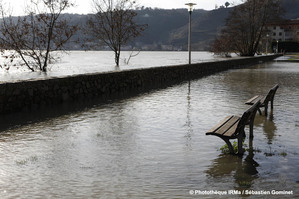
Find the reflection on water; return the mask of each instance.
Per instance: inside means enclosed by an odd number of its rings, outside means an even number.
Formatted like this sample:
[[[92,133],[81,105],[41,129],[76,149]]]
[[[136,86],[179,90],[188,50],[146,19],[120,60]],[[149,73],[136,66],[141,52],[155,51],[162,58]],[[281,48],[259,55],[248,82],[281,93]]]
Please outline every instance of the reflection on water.
[[[1,118],[0,139],[0,198],[79,198],[195,198],[189,194],[189,190],[217,190],[221,191],[234,190],[293,190],[295,195],[283,195],[282,198],[299,198],[299,176],[298,172],[299,158],[298,154],[299,126],[298,120],[299,110],[299,67],[294,63],[273,62],[259,65],[246,69],[233,70],[213,75],[164,89],[149,92],[125,99],[119,99],[103,104],[96,101],[82,102],[82,104],[70,104],[63,107],[52,107],[39,112]],[[245,142],[247,151],[242,157],[223,155],[219,149],[225,142],[214,136],[206,136],[205,132],[227,115],[240,115],[249,107],[243,103],[253,95],[265,93],[278,82],[280,86],[274,99],[274,110],[267,117],[256,114],[253,143],[249,142],[248,137],[249,128],[245,128],[247,135]],[[247,196],[253,198],[265,198],[265,196]],[[212,194],[203,198],[216,198]],[[224,199],[232,196],[223,196]]]
[[[238,185],[237,189],[240,190],[250,189],[252,186],[254,182],[254,180],[258,178],[258,172],[257,168],[259,165],[254,159],[254,153],[252,148],[250,148],[249,151],[248,155],[244,158],[238,156],[234,156],[226,154],[227,155],[223,154],[218,157],[218,158],[214,160],[212,166],[205,172],[210,176],[214,178],[209,180],[214,181],[222,181],[222,178],[226,176],[232,176],[231,181],[233,181]]]
[[[262,127],[265,135],[268,140],[268,144],[272,144],[272,140],[273,140],[275,135],[275,131],[277,130],[276,124],[273,122],[275,121],[274,118],[273,110],[269,109],[271,110],[269,115],[268,118],[264,116],[256,115],[255,120],[255,125],[258,126]]]
[[[186,118],[186,122],[185,126],[187,127],[187,132],[185,138],[186,136],[186,146],[187,148],[191,148],[191,142],[193,131],[193,130],[190,114],[192,108],[191,105],[191,83],[189,80],[188,85],[187,102],[187,109],[186,114],[187,114]]]

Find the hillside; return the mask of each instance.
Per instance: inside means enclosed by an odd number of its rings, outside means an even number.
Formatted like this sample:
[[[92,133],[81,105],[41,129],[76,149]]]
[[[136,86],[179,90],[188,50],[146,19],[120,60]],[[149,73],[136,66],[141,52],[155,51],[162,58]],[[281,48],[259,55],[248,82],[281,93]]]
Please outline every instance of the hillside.
[[[151,47],[155,49],[183,50],[187,50],[188,32],[188,13],[186,9],[172,10],[161,10],[146,10],[138,11],[138,22],[149,24],[149,26],[142,37],[137,40],[138,42]],[[215,37],[221,30],[225,24],[225,20],[233,8],[219,8],[219,9],[210,11],[200,10],[195,10],[192,14],[192,46],[193,50],[208,50]],[[292,19],[299,18],[299,0],[281,0],[281,6],[285,12],[283,16],[284,19]],[[147,15],[147,19],[143,18]]]
[[[189,14],[186,9],[170,9],[172,10],[146,8],[141,10],[137,10],[136,22],[142,24],[148,24],[148,28],[143,33],[143,34],[132,43],[128,45],[125,49],[130,49],[133,47],[144,50],[187,50]],[[233,8],[221,8],[209,11],[203,10],[194,10],[192,14],[192,50],[209,50],[210,45],[225,24],[225,20]],[[284,19],[292,19],[299,18],[299,0],[281,0],[282,7],[285,10]],[[63,14],[64,17],[70,20],[70,25],[78,24],[80,27],[84,27],[88,18],[91,15],[67,14]],[[69,43],[67,47],[69,49],[81,50],[85,35],[83,31],[79,31],[71,41],[80,40],[81,42],[77,43],[73,42]],[[97,49],[107,49],[104,47],[100,47]]]
[[[153,10],[148,9],[146,10],[141,10],[137,11],[138,15],[137,22],[143,24],[148,24],[148,28],[143,35],[143,36],[137,39],[137,44],[142,43],[148,47],[149,49],[154,48],[161,50],[185,50],[187,49],[189,14],[186,9],[164,10],[157,9]],[[222,8],[217,10],[210,11],[200,10],[195,10],[192,14],[192,40],[194,49],[198,49],[199,46],[203,50],[207,46],[208,42],[212,41],[216,34],[221,28],[224,25],[225,19],[231,9],[226,9]],[[203,42],[205,46],[202,47]]]
[[[284,16],[282,16],[286,19],[295,19],[299,18],[299,0],[281,0],[281,5],[285,12]]]
[[[189,14],[186,9],[174,9],[170,10],[160,9],[154,9],[148,8],[141,10],[137,10],[136,22],[140,24],[148,24],[148,28],[142,33],[142,36],[138,37],[134,42],[128,45],[128,49],[133,47],[144,50],[187,50]],[[197,50],[205,50],[208,48],[209,44],[215,37],[217,33],[225,23],[225,19],[228,15],[231,8],[226,9],[222,8],[217,10],[210,11],[202,10],[195,10],[192,14],[192,37],[193,48]],[[82,28],[87,21],[88,15],[67,14],[62,15],[69,20],[72,25],[78,24]],[[76,35],[72,40],[80,39],[82,42],[85,35],[82,30],[76,34]],[[68,48],[73,49],[81,49],[81,44],[73,43],[69,44]]]

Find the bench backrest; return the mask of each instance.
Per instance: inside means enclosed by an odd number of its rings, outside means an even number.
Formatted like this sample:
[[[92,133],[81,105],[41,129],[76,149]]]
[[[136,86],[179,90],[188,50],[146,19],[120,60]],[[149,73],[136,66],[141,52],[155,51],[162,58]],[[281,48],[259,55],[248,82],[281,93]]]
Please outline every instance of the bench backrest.
[[[273,88],[270,89],[265,99],[265,102],[273,101],[275,94],[279,86],[277,83]]]
[[[244,112],[240,120],[237,128],[239,129],[240,128],[244,128],[244,126],[250,122],[252,120],[254,120],[256,113],[261,103],[259,99],[255,104],[252,105],[249,109]],[[239,132],[238,130],[237,132]]]

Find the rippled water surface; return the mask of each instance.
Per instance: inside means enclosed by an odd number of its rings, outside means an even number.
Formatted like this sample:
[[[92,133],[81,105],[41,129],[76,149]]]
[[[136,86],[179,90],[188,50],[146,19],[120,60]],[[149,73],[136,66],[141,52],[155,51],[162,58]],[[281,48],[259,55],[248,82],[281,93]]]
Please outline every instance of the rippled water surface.
[[[120,63],[120,67],[115,67],[114,57],[114,53],[110,51],[71,51],[67,53],[63,53],[59,52],[53,56],[57,57],[57,61],[49,65],[47,74],[39,72],[32,72],[28,70],[26,66],[20,66],[19,62],[13,63],[17,66],[3,67],[5,68],[0,67],[0,82],[7,82],[32,79],[44,79],[56,77],[61,77],[82,74],[100,72],[109,72],[117,70],[126,70],[143,68],[167,66],[171,65],[188,64],[188,52],[158,51],[160,52],[142,51],[136,56],[130,58],[131,52],[134,56],[137,52],[123,51],[121,54]],[[226,59],[214,55],[213,53],[201,51],[199,52],[192,52],[192,63],[198,63]],[[0,56],[0,62],[3,63],[8,62],[4,58]]]
[[[293,195],[282,195],[274,198],[298,198],[299,194],[299,92],[299,67],[297,63],[272,62],[245,69],[232,70],[160,90],[156,90],[126,99],[117,100],[104,104],[95,103],[87,108],[80,108],[75,111],[59,112],[56,116],[31,119],[21,125],[13,125],[14,121],[6,121],[0,133],[0,198],[189,198],[216,198],[216,195],[208,195],[194,196],[189,194],[189,190],[216,190],[220,191],[237,190],[248,190],[261,191],[282,190],[293,191]],[[241,115],[248,107],[243,103],[254,95],[267,93],[277,82],[280,86],[274,99],[274,110],[268,117],[256,115],[254,130],[253,151],[245,153],[242,157],[226,155],[219,150],[225,143],[215,136],[206,136],[205,132],[228,114]],[[251,195],[250,198],[272,198],[274,195]],[[245,148],[250,148],[247,135],[245,142]],[[239,197],[236,195],[227,195],[219,198]],[[31,118],[28,116],[18,116],[22,118]]]

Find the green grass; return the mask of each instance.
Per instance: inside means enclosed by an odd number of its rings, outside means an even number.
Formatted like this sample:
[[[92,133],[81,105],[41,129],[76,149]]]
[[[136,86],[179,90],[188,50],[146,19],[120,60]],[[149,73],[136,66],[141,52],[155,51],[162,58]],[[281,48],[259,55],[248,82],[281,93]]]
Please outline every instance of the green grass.
[[[291,55],[286,55],[290,57],[291,58],[287,59],[292,61],[295,60],[299,60],[299,54],[289,54]]]
[[[284,151],[280,153],[281,156],[286,157],[287,155],[288,154]]]
[[[23,166],[29,164],[27,163],[32,163],[37,161],[38,160],[37,156],[32,156],[23,160],[17,160],[16,163],[18,166]]]
[[[253,183],[249,181],[238,181],[240,182],[236,182],[238,183],[240,187],[250,188],[251,187]]]
[[[224,145],[219,149],[223,152],[221,153],[227,154],[231,153],[230,152],[227,144]],[[238,142],[236,141],[234,141],[232,145],[234,152],[235,153],[239,152],[238,151]],[[243,147],[247,147],[247,144],[243,142]]]

